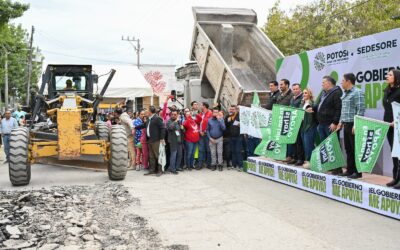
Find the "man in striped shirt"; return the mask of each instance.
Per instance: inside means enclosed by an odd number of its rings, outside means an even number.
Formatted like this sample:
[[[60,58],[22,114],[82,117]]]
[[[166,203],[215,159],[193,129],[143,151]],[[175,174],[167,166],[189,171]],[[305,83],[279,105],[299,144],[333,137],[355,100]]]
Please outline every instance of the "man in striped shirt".
[[[344,176],[348,176],[348,178],[355,179],[362,177],[362,173],[358,173],[355,162],[355,146],[354,123],[354,115],[364,116],[365,111],[365,107],[364,94],[359,88],[355,87],[355,82],[356,78],[353,73],[348,73],[343,76],[342,87],[344,91],[342,98],[342,104],[341,115],[340,119],[339,128],[343,127],[344,131],[344,141],[347,158],[347,172],[339,175]]]

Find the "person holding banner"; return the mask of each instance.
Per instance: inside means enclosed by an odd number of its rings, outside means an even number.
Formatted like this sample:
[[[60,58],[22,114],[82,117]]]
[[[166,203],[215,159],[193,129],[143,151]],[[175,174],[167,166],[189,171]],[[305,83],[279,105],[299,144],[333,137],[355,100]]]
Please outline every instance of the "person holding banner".
[[[235,105],[231,105],[228,116],[225,119],[226,131],[230,138],[229,139],[229,144],[228,146],[230,147],[229,152],[231,156],[232,164],[233,167],[240,171],[242,170],[243,166],[243,162],[241,150],[242,148],[242,137],[240,133],[240,124],[239,113]]]
[[[304,167],[309,168],[309,162],[311,158],[312,152],[315,147],[315,138],[317,131],[317,121],[314,113],[310,113],[306,112],[304,118],[301,128],[301,136],[303,141],[305,156],[305,162],[303,165]],[[301,103],[301,107],[305,110],[314,106],[313,94],[310,88],[305,88],[303,91],[303,99]]]
[[[321,141],[325,140],[331,133],[336,131],[340,119],[342,106],[342,102],[341,97],[343,93],[340,87],[336,85],[336,80],[329,76],[324,76],[322,82],[322,87],[323,91],[320,97],[315,103],[313,107],[306,110],[309,113],[316,113],[318,123],[317,130],[320,140]],[[342,173],[342,168],[332,170],[332,174],[338,174]]]
[[[342,97],[342,105],[340,121],[338,128],[339,129],[343,127],[344,131],[344,141],[347,158],[347,169],[346,173],[339,174],[342,176],[348,176],[348,178],[355,179],[362,177],[362,173],[358,173],[355,162],[355,146],[354,123],[354,118],[356,115],[360,116],[364,116],[365,111],[365,107],[364,94],[359,88],[355,87],[356,76],[352,73],[348,73],[343,76],[342,85],[343,90],[344,88],[344,93]]]
[[[387,134],[387,137],[391,150],[393,150],[394,138],[394,121],[392,103],[395,102],[400,103],[400,70],[391,70],[387,75],[387,81],[388,85],[384,92],[383,102],[384,112],[383,121],[390,123],[390,127]],[[399,159],[396,157],[392,157],[393,163],[393,180],[385,185],[389,186],[387,187],[392,187],[396,189],[400,189],[400,176]]]
[[[297,166],[302,166],[304,163],[304,153],[303,142],[302,140],[300,131],[298,131],[297,138],[295,144],[289,144],[288,147],[288,155],[293,159],[287,163],[289,164],[293,164]],[[292,85],[292,89],[293,97],[290,102],[290,106],[296,108],[300,108],[302,100],[303,100],[303,94],[299,83],[296,83]]]

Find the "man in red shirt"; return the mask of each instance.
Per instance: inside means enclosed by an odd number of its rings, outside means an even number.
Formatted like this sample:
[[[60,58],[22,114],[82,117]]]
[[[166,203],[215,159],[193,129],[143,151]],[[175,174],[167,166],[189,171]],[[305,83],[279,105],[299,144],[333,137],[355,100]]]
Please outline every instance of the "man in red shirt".
[[[207,164],[207,168],[210,168],[211,164],[211,154],[209,144],[209,139],[206,133],[207,126],[208,122],[209,119],[212,118],[212,113],[209,109],[209,104],[204,102],[202,104],[202,112],[196,116],[196,123],[199,124],[200,135],[199,146],[198,167],[197,165],[196,170],[200,170],[203,166],[204,162],[205,163]]]

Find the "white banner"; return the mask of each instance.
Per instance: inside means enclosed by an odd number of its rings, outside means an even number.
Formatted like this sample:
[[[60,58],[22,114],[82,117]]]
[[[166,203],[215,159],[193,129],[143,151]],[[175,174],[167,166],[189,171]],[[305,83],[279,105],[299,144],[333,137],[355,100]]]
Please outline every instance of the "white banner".
[[[263,108],[255,107],[248,108],[248,107],[241,106],[239,107],[240,113],[240,133],[249,135],[253,137],[260,138],[262,138],[261,128],[265,128],[268,127],[270,120],[272,116],[272,112],[269,110]]]
[[[383,92],[387,85],[386,80],[386,75],[390,70],[395,68],[400,69],[400,40],[400,28],[363,37],[335,44],[279,59],[277,61],[277,79],[279,80],[284,78],[289,79],[291,83],[300,83],[303,89],[307,86],[311,88],[315,97],[322,91],[321,83],[324,76],[329,75],[336,79],[339,86],[345,73],[354,73],[356,76],[356,86],[360,88],[365,94],[366,116],[379,120],[383,118],[383,108],[382,104]],[[390,157],[385,157],[385,162],[378,164],[387,168],[385,172],[390,174],[392,165]],[[389,156],[387,149],[386,156]]]
[[[285,184],[329,198],[336,200],[396,219],[400,220],[400,190],[393,189],[356,180],[320,173],[312,172],[314,171],[294,167],[268,160],[264,158],[254,157],[248,157],[247,172],[259,176]]]
[[[393,140],[392,157],[395,157],[400,158],[400,132],[400,128],[399,124],[400,120],[400,104],[396,102],[393,102],[392,104],[394,123],[394,136]]]

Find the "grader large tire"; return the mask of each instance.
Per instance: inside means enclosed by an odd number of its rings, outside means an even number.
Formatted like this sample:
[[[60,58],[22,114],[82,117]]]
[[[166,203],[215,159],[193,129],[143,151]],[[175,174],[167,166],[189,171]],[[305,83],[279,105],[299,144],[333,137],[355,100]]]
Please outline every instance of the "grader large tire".
[[[118,125],[114,125],[111,129],[110,138],[110,158],[108,166],[108,174],[110,180],[124,180],[127,173],[128,163],[128,144],[126,132],[123,127]]]
[[[10,148],[9,175],[12,185],[16,186],[20,186],[29,184],[31,177],[31,168],[28,156],[29,156],[29,132],[27,128],[20,128],[12,130],[10,137]]]
[[[98,136],[99,140],[105,140],[107,142],[109,141],[109,137],[110,131],[109,126],[108,128],[107,124],[99,122],[100,123],[96,123],[96,135]]]

